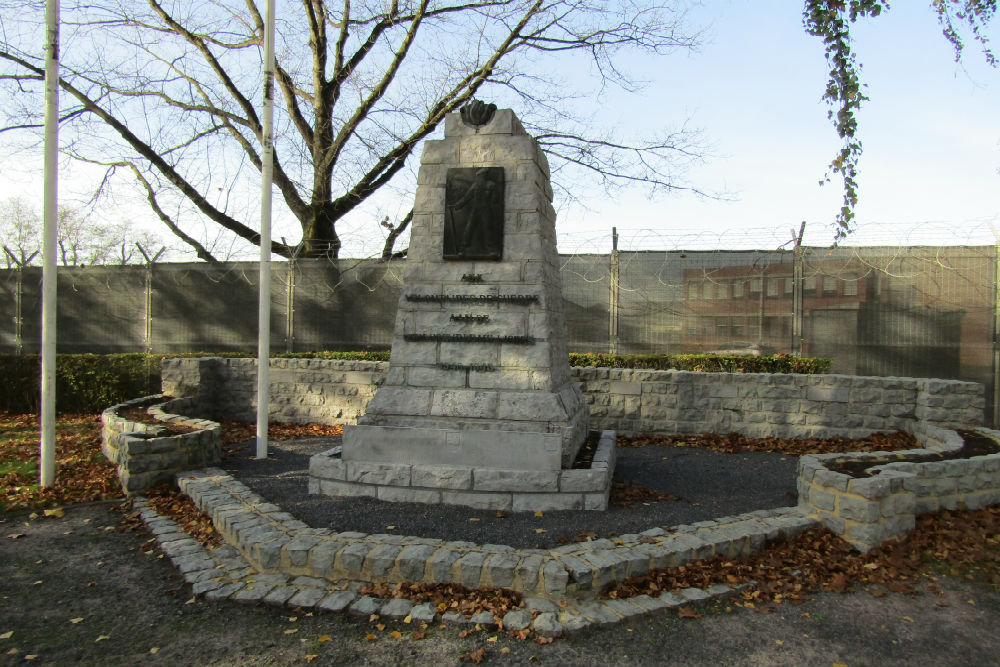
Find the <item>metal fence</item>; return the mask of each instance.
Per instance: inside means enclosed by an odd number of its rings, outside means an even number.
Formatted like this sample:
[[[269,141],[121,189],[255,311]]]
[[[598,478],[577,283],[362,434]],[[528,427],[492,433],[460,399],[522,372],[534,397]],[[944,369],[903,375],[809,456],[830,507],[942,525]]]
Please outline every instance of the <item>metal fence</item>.
[[[776,352],[833,358],[833,372],[864,375],[936,377],[982,382],[994,398],[986,418],[995,424],[997,356],[997,249],[993,246],[938,247],[802,248],[789,251],[660,251],[562,256],[562,277],[571,351],[642,353],[682,353],[716,351]],[[256,351],[258,264],[236,261],[219,265],[195,263],[60,269],[58,280],[58,352],[132,352]],[[341,260],[274,262],[272,273],[272,350],[276,352],[389,347],[405,261]],[[40,268],[0,270],[0,353],[37,353],[40,339]]]

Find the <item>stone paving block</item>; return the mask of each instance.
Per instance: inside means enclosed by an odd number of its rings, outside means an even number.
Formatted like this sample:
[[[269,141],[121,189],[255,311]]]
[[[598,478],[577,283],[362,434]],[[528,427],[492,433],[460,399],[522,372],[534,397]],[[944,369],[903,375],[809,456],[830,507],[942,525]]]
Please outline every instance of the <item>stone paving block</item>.
[[[356,542],[349,545],[343,549],[340,555],[341,561],[345,569],[349,572],[356,573],[361,573],[366,555],[373,549],[374,545],[363,542]]]
[[[282,549],[284,545],[291,541],[290,538],[282,537],[269,542],[265,542],[254,545],[252,551],[258,564],[264,569],[276,569],[280,566]]]
[[[250,602],[261,601],[275,586],[265,583],[259,583],[257,584],[247,584],[244,588],[233,595],[231,599],[246,602]]]
[[[285,604],[289,599],[299,592],[298,589],[289,586],[279,585],[274,588],[263,598],[263,602],[272,605],[280,606]]]
[[[380,615],[390,619],[397,620],[403,619],[410,614],[413,607],[413,602],[407,599],[400,598],[396,598],[388,601],[383,605],[380,611]]]
[[[192,587],[192,591],[195,596],[201,595],[210,591],[222,588],[224,584],[220,581],[217,581],[213,579],[209,579],[194,583]]]
[[[424,580],[424,575],[427,568],[427,563],[435,553],[438,547],[427,545],[412,545],[404,548],[399,556],[397,560],[400,572],[406,581],[420,582]]]
[[[491,556],[487,564],[487,570],[494,587],[509,588],[513,585],[515,571],[520,561],[520,557],[511,553],[499,553]]]
[[[558,597],[562,597],[565,593],[569,575],[565,568],[558,562],[553,560],[545,564],[542,571],[543,583],[546,592],[550,595]]]
[[[312,608],[328,594],[328,590],[324,588],[311,587],[302,589],[286,602],[288,606],[293,607]]]
[[[310,567],[314,574],[322,575],[330,572],[334,566],[337,552],[345,546],[345,542],[324,540],[311,549],[309,554],[310,562]]]
[[[428,623],[433,622],[436,616],[436,610],[433,604],[429,603],[423,603],[413,607],[409,614],[412,622],[426,622]]]
[[[532,628],[537,635],[544,637],[552,637],[561,635],[563,631],[563,627],[555,613],[547,612],[538,615],[533,621]]]
[[[487,554],[480,552],[469,552],[462,557],[459,563],[462,584],[468,588],[478,588],[481,577],[483,564],[486,560]]]
[[[344,611],[348,606],[354,602],[357,597],[353,592],[347,591],[337,591],[330,594],[320,601],[316,606],[317,608],[332,612],[339,613]]]
[[[600,602],[594,601],[577,604],[577,611],[586,618],[593,624],[600,626],[607,626],[616,624],[621,620],[621,616],[617,614],[610,608]]]
[[[668,607],[666,603],[659,598],[655,598],[645,594],[629,598],[629,602],[642,608],[647,611],[654,611]]]
[[[473,614],[469,619],[471,623],[485,626],[494,624],[495,620],[493,614],[487,611],[484,611]]]
[[[570,580],[577,584],[582,590],[589,590],[593,587],[595,568],[592,564],[580,558],[574,556],[566,555],[559,559],[569,571]]]
[[[310,550],[322,541],[316,537],[297,537],[285,546],[284,549],[292,565],[298,567],[302,567],[307,564]]]
[[[205,592],[205,600],[220,600],[227,599],[245,586],[242,582],[233,582]]]
[[[647,611],[645,608],[639,605],[632,603],[631,599],[612,599],[603,601],[604,604],[612,609],[623,617],[627,618],[643,614]]]
[[[451,612],[446,612],[442,615],[441,620],[446,623],[461,625],[467,625],[471,624],[470,619],[458,612],[449,611]]]
[[[512,631],[519,631],[530,627],[532,619],[530,613],[522,609],[508,611],[503,617],[503,626],[505,630]]]
[[[559,615],[560,624],[562,624],[564,632],[569,633],[576,632],[590,626],[591,623],[585,616],[568,612],[564,612]]]
[[[668,607],[673,608],[681,606],[687,603],[687,599],[671,592],[665,592],[660,594],[658,599]]]
[[[394,565],[396,557],[401,553],[402,547],[395,545],[383,544],[374,548],[367,556],[365,560],[365,568],[371,572],[374,576],[381,577],[386,577]]]
[[[687,588],[679,590],[679,595],[687,601],[692,602],[696,602],[708,599],[711,597],[707,592],[699,588]]]
[[[452,566],[461,556],[459,552],[448,549],[442,549],[431,558],[430,565],[432,578],[434,582],[441,583],[446,583],[452,580],[451,570]]]
[[[348,608],[348,612],[353,615],[364,616],[368,616],[379,613],[382,605],[382,601],[378,599],[367,596],[363,596],[356,599]]]

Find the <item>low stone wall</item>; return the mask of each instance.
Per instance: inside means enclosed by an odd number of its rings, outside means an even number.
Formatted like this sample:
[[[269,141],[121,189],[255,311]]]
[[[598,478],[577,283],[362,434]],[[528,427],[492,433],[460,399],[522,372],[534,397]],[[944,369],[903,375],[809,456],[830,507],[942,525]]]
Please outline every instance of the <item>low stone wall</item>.
[[[617,452],[615,431],[605,431],[600,434],[589,469],[537,470],[485,468],[356,461],[345,461],[340,458],[340,447],[311,457],[309,467],[309,493],[341,497],[368,497],[395,502],[459,505],[479,509],[512,511],[607,510]]]
[[[220,469],[209,469],[178,474],[178,486],[211,518],[217,530],[261,573],[257,580],[276,575],[331,581],[457,583],[469,588],[508,587],[530,597],[570,602],[585,616],[589,607],[580,602],[593,602],[603,589],[655,569],[681,565],[687,562],[721,555],[729,559],[747,555],[782,536],[790,538],[818,524],[816,518],[803,516],[797,507],[781,508],[673,527],[670,533],[657,527],[639,533],[569,544],[552,549],[516,549],[510,546],[387,534],[372,534],[314,529],[274,506]],[[219,595],[234,595],[241,587],[232,583],[226,591],[216,571],[206,585],[221,589]],[[260,586],[259,599],[269,602],[269,587]],[[341,590],[348,603],[354,595]]]
[[[634,435],[642,432],[680,434],[711,432],[736,432],[753,437],[862,437],[874,432],[910,430],[917,424],[946,428],[981,425],[985,402],[982,384],[936,379],[823,375],[709,373],[597,368],[572,368],[590,406],[590,428]],[[388,371],[388,362],[343,361],[312,359],[272,359],[270,418],[292,422],[355,423]],[[256,360],[233,358],[164,359],[162,374],[164,394],[196,397],[202,417],[254,420],[256,412]]]
[[[102,414],[102,452],[117,468],[118,476],[124,492],[129,495],[139,494],[159,484],[173,484],[177,473],[190,468],[218,464],[221,452],[221,429],[218,423],[180,415],[196,410],[197,399],[188,397],[162,402],[149,406],[148,412],[160,421],[182,424],[197,429],[186,433],[169,434],[163,426],[128,420],[118,414],[119,410],[130,407],[140,407],[163,397],[157,395],[135,399],[106,409]]]
[[[914,528],[916,516],[941,509],[978,509],[1000,503],[1000,453],[963,459],[922,462],[901,461],[904,457],[961,449],[963,438],[953,431],[923,425],[913,430],[914,434],[927,448],[892,452],[856,453],[836,453],[800,457],[797,482],[800,509],[817,517],[828,527],[861,551],[866,552],[890,539],[903,537]],[[875,475],[859,478],[829,469],[828,465],[842,461],[872,461]],[[976,430],[997,439],[1000,433],[980,428]]]

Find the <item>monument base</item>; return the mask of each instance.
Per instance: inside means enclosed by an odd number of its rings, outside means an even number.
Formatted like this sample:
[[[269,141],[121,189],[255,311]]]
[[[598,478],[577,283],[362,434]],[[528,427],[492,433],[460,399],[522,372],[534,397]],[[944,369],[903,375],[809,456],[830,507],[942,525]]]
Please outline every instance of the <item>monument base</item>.
[[[343,460],[340,447],[312,456],[309,467],[309,493],[343,497],[369,497],[387,501],[458,505],[483,510],[529,511],[584,510],[604,511],[607,507],[616,457],[616,431],[591,432],[598,442],[589,468],[579,469],[535,470],[440,464]]]

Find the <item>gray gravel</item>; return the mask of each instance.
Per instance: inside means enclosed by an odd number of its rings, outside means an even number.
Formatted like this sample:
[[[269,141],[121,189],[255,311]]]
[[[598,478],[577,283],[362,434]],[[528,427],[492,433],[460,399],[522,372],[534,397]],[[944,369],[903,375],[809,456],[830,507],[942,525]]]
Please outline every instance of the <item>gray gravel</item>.
[[[312,527],[371,533],[387,533],[508,545],[518,548],[552,548],[584,531],[595,531],[600,537],[639,532],[656,526],[667,528],[675,525],[796,504],[795,471],[798,458],[793,456],[755,452],[728,454],[700,448],[656,445],[619,449],[615,477],[680,497],[684,500],[635,503],[629,507],[611,506],[606,512],[554,511],[537,518],[532,512],[508,512],[500,518],[496,512],[459,507],[387,502],[363,498],[340,499],[307,494],[308,458],[339,443],[338,438],[310,438],[270,443],[267,461],[254,459],[253,440],[238,446],[221,466],[258,493]]]

